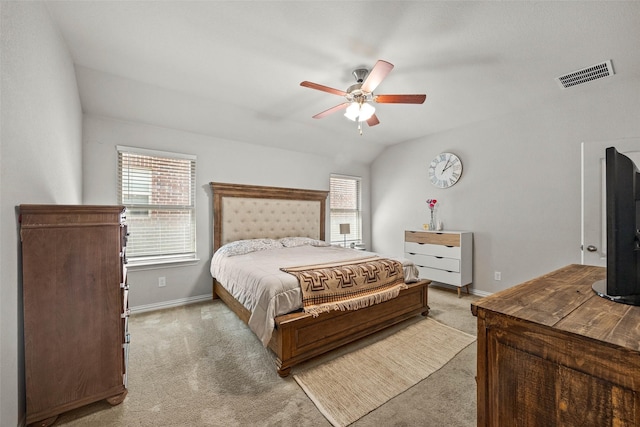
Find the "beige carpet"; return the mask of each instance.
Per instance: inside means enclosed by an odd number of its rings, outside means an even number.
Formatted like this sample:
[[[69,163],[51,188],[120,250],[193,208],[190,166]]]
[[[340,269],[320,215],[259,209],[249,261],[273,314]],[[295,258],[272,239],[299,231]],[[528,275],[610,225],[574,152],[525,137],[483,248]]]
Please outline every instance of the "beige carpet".
[[[294,375],[296,381],[332,425],[338,427],[349,425],[426,378],[438,370],[461,351],[475,341],[475,337],[440,323],[430,318],[426,318],[386,338],[356,351]]]
[[[269,427],[332,427],[292,376],[371,345],[424,320],[420,315],[400,324],[295,367],[288,378],[280,378],[276,372],[275,357],[222,301],[216,300],[151,312],[132,314],[129,325],[132,339],[129,362],[129,392],[124,402],[113,407],[103,400],[62,414],[56,422],[55,427]],[[477,423],[476,410],[476,344],[472,343],[435,373],[354,422],[352,427],[390,426],[459,427],[475,427]],[[432,286],[429,290],[429,318],[470,334],[475,334],[477,321],[471,314],[470,304],[476,297],[466,295],[459,299],[455,291],[443,290]]]

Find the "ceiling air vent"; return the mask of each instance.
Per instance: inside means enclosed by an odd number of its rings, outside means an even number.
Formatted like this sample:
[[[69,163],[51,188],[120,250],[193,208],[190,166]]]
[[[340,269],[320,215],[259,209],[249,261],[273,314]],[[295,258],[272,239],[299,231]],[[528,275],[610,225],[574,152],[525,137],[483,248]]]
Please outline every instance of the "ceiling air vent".
[[[556,80],[563,90],[564,89],[591,81],[612,76],[614,73],[611,61],[610,60],[581,69],[556,78]]]

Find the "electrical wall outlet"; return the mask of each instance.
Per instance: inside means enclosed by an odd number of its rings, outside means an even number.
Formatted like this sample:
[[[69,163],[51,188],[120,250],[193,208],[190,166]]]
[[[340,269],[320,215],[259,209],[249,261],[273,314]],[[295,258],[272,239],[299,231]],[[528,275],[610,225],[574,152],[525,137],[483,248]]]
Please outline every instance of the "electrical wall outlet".
[[[495,271],[494,274],[494,280],[496,281],[500,281],[501,279],[501,272],[497,271]]]
[[[158,286],[161,287],[165,287],[166,285],[166,278],[163,276],[158,278]]]

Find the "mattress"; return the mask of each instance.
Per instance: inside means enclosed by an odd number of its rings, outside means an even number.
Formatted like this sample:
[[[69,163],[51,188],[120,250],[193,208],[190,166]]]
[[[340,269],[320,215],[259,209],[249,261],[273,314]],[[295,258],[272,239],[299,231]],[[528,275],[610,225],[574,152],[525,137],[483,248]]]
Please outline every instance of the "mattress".
[[[302,293],[296,277],[280,270],[282,268],[330,262],[337,262],[367,258],[377,254],[370,252],[331,246],[316,246],[309,244],[291,247],[285,247],[277,241],[263,239],[259,245],[252,244],[251,250],[231,251],[225,249],[226,244],[214,254],[211,264],[211,274],[227,291],[251,313],[248,325],[266,347],[269,343],[274,327],[274,320],[277,316],[302,310]],[[402,262],[406,283],[418,281],[418,271],[413,262],[404,258],[386,257]]]

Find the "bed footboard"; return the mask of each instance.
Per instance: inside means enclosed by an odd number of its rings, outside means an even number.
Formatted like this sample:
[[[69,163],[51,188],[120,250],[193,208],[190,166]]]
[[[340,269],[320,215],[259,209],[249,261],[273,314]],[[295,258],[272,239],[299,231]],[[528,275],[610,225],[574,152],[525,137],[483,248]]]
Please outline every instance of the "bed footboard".
[[[348,311],[335,311],[323,313],[316,317],[303,312],[278,316],[275,320],[275,329],[268,347],[276,354],[276,366],[278,374],[282,377],[288,376],[293,366],[384,329],[419,314],[426,316],[429,312],[428,299],[428,287],[431,280],[422,280],[415,283],[408,284],[408,288],[401,291],[397,298],[358,310]],[[251,313],[229,294],[224,287],[214,280],[214,297],[219,297],[242,320],[247,323]]]
[[[277,357],[276,361],[278,374],[283,377],[289,375],[292,367],[300,363],[386,328],[416,315],[420,314],[427,315],[429,310],[428,303],[428,286],[430,281],[425,280],[408,285],[408,289],[403,290],[397,298],[362,309],[351,311],[334,311],[314,317],[305,313],[295,313],[276,317],[276,328],[269,345]]]

